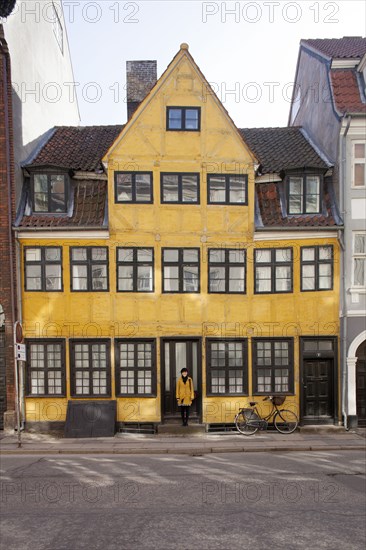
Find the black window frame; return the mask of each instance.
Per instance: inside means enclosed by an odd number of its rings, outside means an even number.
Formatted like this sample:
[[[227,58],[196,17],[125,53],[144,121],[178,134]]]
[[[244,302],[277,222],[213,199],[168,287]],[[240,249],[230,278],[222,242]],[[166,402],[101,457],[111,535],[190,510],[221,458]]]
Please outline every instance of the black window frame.
[[[334,249],[333,245],[316,245],[312,246],[304,246],[300,248],[300,284],[301,292],[329,291],[333,290],[334,282]],[[331,286],[328,288],[319,288],[319,270],[320,266],[325,264],[331,266]],[[315,285],[314,289],[309,289],[303,288],[303,266],[307,265],[314,265],[314,273]],[[331,255],[330,259],[319,259],[319,253],[321,248],[331,248]],[[303,251],[308,249],[314,250],[314,260],[303,260]]]
[[[254,249],[254,294],[262,295],[263,294],[288,294],[293,292],[293,269],[294,271],[293,262],[293,247],[279,247],[277,248],[260,248]],[[261,291],[257,290],[257,279],[256,275],[257,271],[257,267],[271,267],[271,291]],[[280,267],[289,266],[290,268],[291,286],[290,290],[276,290],[276,267]],[[287,250],[291,251],[291,260],[289,261],[280,262],[276,261],[276,251],[280,250]],[[271,251],[271,262],[257,262],[257,254],[265,251]]]
[[[161,172],[160,177],[160,196],[161,204],[174,204],[191,205],[200,204],[200,174],[196,172]],[[191,202],[183,201],[183,193],[182,178],[185,176],[197,176],[197,199],[195,202]],[[163,182],[164,176],[178,176],[178,201],[172,201],[164,200],[164,184]]]
[[[236,174],[208,173],[207,176],[207,205],[226,205],[237,206],[241,207],[244,206],[248,206],[248,174]],[[245,182],[245,198],[244,202],[234,202],[230,201],[230,178],[237,178],[239,177],[243,177]],[[220,177],[225,178],[225,201],[210,201],[210,180],[215,177]]]
[[[109,292],[109,248],[106,246],[70,246],[70,291],[79,293],[80,292]],[[92,289],[92,265],[106,265],[107,269],[107,289]],[[87,265],[87,289],[73,289],[73,265]],[[106,250],[106,260],[100,261],[92,259],[92,249],[99,249],[101,248]],[[87,249],[87,260],[73,260],[72,253],[76,249]]]
[[[166,107],[166,131],[180,132],[184,131],[189,132],[201,132],[201,107],[197,106],[177,106],[171,105]],[[185,114],[187,110],[196,110],[198,114],[198,129],[186,128],[185,126],[186,118]],[[182,128],[169,128],[169,114],[170,110],[177,110],[181,110],[181,114]]]
[[[131,171],[114,171],[114,184],[115,204],[153,204],[153,171]],[[127,174],[132,176],[131,181],[132,200],[118,200],[117,185],[118,187],[117,179],[119,174]],[[136,175],[150,175],[150,196],[149,200],[136,200]]]
[[[247,256],[246,249],[242,248],[208,248],[208,294],[231,294],[242,295],[246,294],[247,288]],[[210,268],[214,266],[221,267],[225,267],[225,291],[217,291],[211,290],[211,281]],[[230,279],[230,267],[239,267],[237,266],[244,267],[244,291],[232,291],[229,289]],[[218,251],[225,253],[225,257],[224,262],[211,262],[211,252]],[[230,252],[240,252],[244,252],[244,262],[230,262]]]
[[[248,338],[206,338],[206,380],[207,396],[214,396],[218,397],[229,396],[244,396],[248,395],[248,376],[249,372],[248,355]],[[242,343],[242,351],[244,363],[243,368],[243,392],[229,392],[229,370],[240,370],[238,366],[230,367],[229,362],[229,357],[228,348],[231,343]],[[221,343],[225,344],[225,366],[223,367],[216,366],[212,368],[211,363],[212,352],[211,347],[211,343]],[[213,369],[225,369],[225,393],[215,392],[212,391],[212,378],[211,374]]]
[[[162,294],[199,294],[201,290],[201,283],[200,279],[201,277],[200,254],[200,247],[163,247],[161,252],[162,272]],[[184,271],[184,267],[190,267],[198,267],[198,287],[197,291],[183,291],[184,276],[183,278]],[[178,277],[179,285],[179,290],[170,291],[165,289],[164,267],[178,267],[179,279]],[[183,260],[184,250],[193,250],[198,251],[198,262],[184,262]],[[178,250],[178,261],[170,262],[164,262],[164,252],[168,250]]]
[[[29,246],[24,246],[24,254],[23,258],[24,268],[24,291],[29,292],[63,292],[64,289],[63,284],[63,252],[62,247],[56,246]],[[46,289],[46,265],[61,265],[61,289]],[[27,286],[27,266],[41,266],[41,289],[29,289]],[[41,249],[41,261],[27,261],[27,250],[33,250],[36,249]],[[54,261],[46,260],[45,256],[46,254],[46,249],[56,249],[60,251],[60,260]]]
[[[26,396],[29,397],[62,398],[66,397],[66,346],[65,339],[55,339],[51,338],[49,339],[25,339],[27,355],[26,372]],[[31,354],[31,345],[41,345],[45,348],[49,345],[61,345],[61,369],[48,368],[48,356],[46,350],[44,350],[44,355],[46,363],[43,368],[38,368],[32,367],[31,362],[32,355]],[[61,371],[61,393],[50,393],[45,389],[49,390],[48,378],[45,374],[51,371]],[[45,393],[32,393],[31,377],[32,371],[43,371],[45,375],[44,377]]]
[[[31,173],[31,198],[33,214],[38,215],[44,215],[51,214],[56,216],[65,215],[68,210],[68,206],[70,190],[70,182],[69,173],[61,171],[45,170],[38,170]],[[64,202],[65,206],[63,210],[50,209],[50,205],[52,204],[51,181],[52,176],[64,176]],[[35,191],[35,181],[34,183],[35,176],[47,176],[47,203],[48,207],[47,210],[36,210],[35,194],[37,194]]]
[[[116,291],[120,293],[151,293],[155,292],[155,271],[154,267],[155,261],[155,252],[153,247],[143,247],[126,246],[122,247],[116,247]],[[138,278],[137,276],[138,272],[138,267],[142,266],[147,266],[152,267],[152,290],[140,290],[137,288]],[[119,266],[131,266],[133,269],[133,290],[123,290],[119,289]],[[133,257],[132,261],[121,262],[118,258],[119,254],[119,250],[133,250]],[[138,261],[138,250],[147,250],[152,251],[152,262],[142,261]]]
[[[70,397],[80,399],[86,398],[101,399],[109,398],[112,396],[111,387],[111,339],[96,338],[94,339],[76,338],[74,339],[70,339],[69,343],[70,365]],[[106,345],[106,369],[96,369],[92,366],[92,362],[91,360],[93,351],[92,348],[93,345]],[[88,345],[89,347],[88,353],[89,359],[89,365],[88,369],[76,369],[75,364],[75,345]],[[93,380],[92,373],[97,371],[106,370],[106,393],[102,394],[96,394],[91,391],[90,390],[93,386]],[[89,371],[89,394],[81,394],[76,392],[76,372],[80,370],[82,372]]]
[[[156,338],[119,338],[115,340],[115,387],[116,397],[157,397],[157,357]],[[152,362],[151,369],[143,368],[136,366],[126,368],[134,371],[134,393],[125,393],[121,392],[121,373],[123,369],[120,365],[121,356],[120,344],[134,344],[134,357],[135,365],[138,365],[138,344],[151,344],[151,352]],[[144,370],[151,370],[151,393],[137,393],[138,383],[138,372],[143,369]]]
[[[318,173],[314,173],[298,174],[295,173],[287,175],[287,207],[288,215],[294,216],[299,215],[309,215],[307,216],[315,215],[319,215],[322,210],[322,201],[323,179],[323,175]],[[315,177],[319,178],[319,192],[318,196],[319,200],[319,207],[317,211],[311,211],[307,212],[306,207],[306,198],[310,195],[307,191],[307,177]],[[290,193],[290,182],[291,178],[302,178],[302,192],[301,196],[302,202],[302,210],[299,212],[292,212],[290,207],[291,203],[290,197],[292,196]]]
[[[294,361],[294,338],[260,337],[252,339],[252,395],[294,395],[294,370],[295,366]],[[275,357],[274,348],[274,344],[279,342],[283,343],[288,342],[288,349],[289,365],[272,364]],[[271,365],[258,365],[257,348],[257,344],[260,342],[271,342]],[[288,368],[288,391],[275,391],[275,369]],[[267,369],[271,371],[271,390],[260,392],[258,389],[258,369]]]

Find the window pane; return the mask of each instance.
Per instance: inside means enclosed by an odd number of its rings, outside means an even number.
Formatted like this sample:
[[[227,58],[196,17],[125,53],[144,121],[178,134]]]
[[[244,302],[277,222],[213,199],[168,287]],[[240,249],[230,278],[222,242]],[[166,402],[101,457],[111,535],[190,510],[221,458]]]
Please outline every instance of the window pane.
[[[47,194],[48,190],[48,176],[44,174],[35,174],[34,177],[34,192],[37,193],[43,193]]]
[[[184,249],[183,252],[183,261],[186,262],[198,262],[199,260],[199,254],[198,250],[190,249]]]
[[[209,201],[213,203],[220,202],[224,203],[226,200],[226,189],[225,176],[209,176],[208,183],[209,181]]]
[[[289,212],[292,214],[302,213],[302,196],[290,196],[289,205]]]
[[[354,185],[357,186],[364,186],[365,184],[365,164],[363,163],[356,163],[354,166]]]
[[[292,257],[292,251],[289,249],[277,249],[275,252],[275,256],[276,262],[290,262]]]
[[[152,291],[152,267],[148,266],[139,266],[137,270],[137,290],[140,291]]]
[[[355,144],[354,147],[354,154],[355,158],[365,158],[365,144]]]
[[[108,285],[107,282],[107,266],[105,265],[92,265],[92,289],[95,290],[107,290]]]
[[[165,250],[163,251],[164,257],[164,261],[167,262],[178,262],[179,252],[177,249],[168,249],[170,250]]]
[[[315,248],[303,248],[301,252],[303,261],[315,261]]]
[[[185,112],[185,128],[191,130],[197,130],[199,126],[199,113],[198,109],[186,109]]]
[[[42,286],[41,273],[41,266],[33,265],[27,265],[26,268],[26,284],[27,290],[41,290]]]
[[[229,270],[229,291],[234,292],[244,292],[245,284],[245,272],[244,267],[230,267]]]
[[[229,253],[229,262],[232,263],[240,263],[244,264],[245,260],[245,251],[243,250],[230,250]]]
[[[319,259],[322,260],[331,260],[332,258],[332,247],[328,246],[330,247],[319,247]]]
[[[305,290],[315,290],[315,266],[313,265],[303,265],[302,268],[302,289]]]
[[[52,291],[53,290],[61,290],[62,287],[61,282],[61,265],[46,265],[45,269],[46,283],[46,290]]]
[[[87,290],[87,266],[81,265],[73,265],[72,268],[72,286],[73,290]]]
[[[132,174],[128,173],[124,174],[119,173],[116,177],[117,186],[117,201],[132,201]]]
[[[167,291],[179,291],[179,271],[178,267],[172,266],[165,266],[164,269],[164,290]]]
[[[361,259],[355,258],[354,261],[354,284],[358,286],[363,286],[365,283],[365,275],[366,261],[365,259]]]
[[[92,260],[95,261],[106,261],[107,259],[107,249],[103,247],[94,247],[96,248],[92,248]]]
[[[51,203],[51,208],[49,209],[53,212],[61,212],[65,211],[66,207],[65,194],[65,175],[51,175],[50,178]]]
[[[354,240],[354,253],[357,254],[365,254],[366,252],[366,235],[362,234],[356,234]]]
[[[41,248],[36,248],[32,249],[26,249],[26,261],[29,262],[41,261]]]
[[[182,202],[189,202],[196,203],[198,200],[198,177],[195,175],[183,175],[182,178]]]
[[[163,202],[178,202],[179,198],[178,191],[178,186],[179,180],[178,175],[169,174],[163,176]]]
[[[183,268],[183,290],[186,292],[197,292],[199,284],[198,277],[199,267],[185,266]]]
[[[133,291],[133,266],[119,266],[118,269],[118,290],[123,291]]]
[[[35,193],[34,196],[34,210],[37,212],[47,212],[48,210],[48,196],[47,194],[39,193]]]
[[[318,176],[307,176],[306,181],[306,191],[308,195],[318,195],[319,193],[320,180]]]
[[[256,267],[256,292],[271,292],[271,268],[269,267]]]
[[[61,249],[59,248],[46,248],[45,251],[45,260],[48,261],[52,262],[61,261]]]
[[[73,248],[72,251],[72,260],[75,261],[86,261],[87,259],[87,249],[85,248]]]
[[[170,108],[168,112],[169,119],[168,120],[168,128],[171,129],[181,129],[182,127],[182,110],[180,109],[174,109]]]
[[[125,248],[121,249],[122,248],[118,249],[118,262],[133,262],[133,249],[131,248]]]
[[[229,199],[230,203],[245,203],[246,196],[245,189],[245,178],[242,176],[229,176]]]
[[[255,250],[255,261],[258,263],[270,263],[271,261],[271,251],[269,250]]]
[[[330,264],[320,264],[319,267],[319,289],[331,289],[332,285],[332,269]]]
[[[224,250],[216,249],[210,249],[209,252],[209,262],[212,263],[224,263],[225,261],[225,252]]]
[[[138,249],[137,252],[137,261],[140,262],[152,262],[153,260],[153,250],[151,249]]]
[[[210,285],[210,291],[213,292],[225,292],[225,268],[223,267],[210,267],[209,269]]]
[[[275,290],[278,291],[290,291],[291,289],[291,268],[288,266],[282,266],[280,267],[276,267],[275,270]]]
[[[306,200],[306,213],[318,213],[319,211],[319,195],[307,195]]]
[[[150,174],[135,174],[136,197],[136,201],[140,202],[151,201],[151,178]]]

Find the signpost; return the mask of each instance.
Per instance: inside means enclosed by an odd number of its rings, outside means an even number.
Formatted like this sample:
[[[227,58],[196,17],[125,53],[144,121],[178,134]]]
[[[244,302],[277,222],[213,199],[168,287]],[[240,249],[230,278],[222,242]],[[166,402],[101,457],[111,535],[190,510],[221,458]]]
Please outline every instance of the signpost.
[[[21,412],[20,399],[19,374],[19,365],[22,361],[26,361],[26,347],[23,341],[23,332],[21,323],[18,320],[14,325],[14,340],[15,362],[15,378],[16,400],[17,431],[18,447],[21,448],[21,435],[20,416]]]

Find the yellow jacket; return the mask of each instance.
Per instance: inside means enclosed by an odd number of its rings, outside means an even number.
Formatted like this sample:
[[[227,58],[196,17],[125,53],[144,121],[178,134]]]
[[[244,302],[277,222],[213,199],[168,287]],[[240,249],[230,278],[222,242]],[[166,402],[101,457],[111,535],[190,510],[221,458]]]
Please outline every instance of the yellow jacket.
[[[177,380],[176,389],[176,397],[178,401],[178,405],[182,405],[189,406],[191,405],[194,398],[194,387],[192,378],[188,377],[187,383],[184,383],[182,377]]]

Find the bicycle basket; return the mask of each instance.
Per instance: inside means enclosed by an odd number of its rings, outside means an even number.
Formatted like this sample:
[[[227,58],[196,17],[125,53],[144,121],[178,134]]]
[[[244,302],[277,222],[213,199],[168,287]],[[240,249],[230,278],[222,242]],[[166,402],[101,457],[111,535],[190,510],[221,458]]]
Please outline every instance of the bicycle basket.
[[[285,401],[286,397],[284,396],[274,396],[272,400],[273,404],[277,406],[278,406],[282,405]]]

